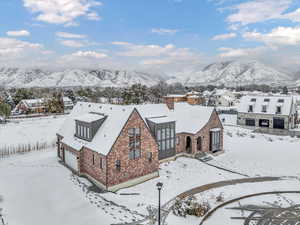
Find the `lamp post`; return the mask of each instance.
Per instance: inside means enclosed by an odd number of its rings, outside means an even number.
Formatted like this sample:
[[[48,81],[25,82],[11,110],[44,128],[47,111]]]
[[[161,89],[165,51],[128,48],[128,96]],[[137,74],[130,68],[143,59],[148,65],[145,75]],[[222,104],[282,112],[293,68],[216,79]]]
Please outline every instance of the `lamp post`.
[[[159,195],[158,208],[158,225],[161,225],[161,211],[160,209],[161,205],[160,207],[161,203],[161,190],[163,186],[163,183],[159,182],[156,184],[158,191]]]

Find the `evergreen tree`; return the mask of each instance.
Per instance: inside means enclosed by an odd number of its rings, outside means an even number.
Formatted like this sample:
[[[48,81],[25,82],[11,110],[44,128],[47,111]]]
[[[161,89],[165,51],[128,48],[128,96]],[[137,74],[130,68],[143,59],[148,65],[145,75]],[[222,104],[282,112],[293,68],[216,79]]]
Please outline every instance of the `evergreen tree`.
[[[11,112],[11,106],[9,104],[2,102],[0,102],[0,114],[3,118],[4,117],[5,120],[10,116]]]
[[[13,97],[14,103],[17,104],[22,100],[25,99],[33,99],[35,97],[32,91],[32,90],[27,89],[23,88],[21,89],[17,89],[17,90],[14,96]]]

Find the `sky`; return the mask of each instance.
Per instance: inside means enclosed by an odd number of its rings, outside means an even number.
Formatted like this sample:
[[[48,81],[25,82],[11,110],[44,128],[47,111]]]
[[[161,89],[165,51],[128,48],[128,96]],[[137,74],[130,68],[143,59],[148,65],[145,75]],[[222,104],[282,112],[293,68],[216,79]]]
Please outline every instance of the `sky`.
[[[164,71],[193,70],[201,68],[209,63],[232,60],[258,60],[264,63],[291,71],[300,70],[300,0],[0,0],[0,64],[6,66],[46,67],[54,69],[64,67],[71,68],[92,67]]]

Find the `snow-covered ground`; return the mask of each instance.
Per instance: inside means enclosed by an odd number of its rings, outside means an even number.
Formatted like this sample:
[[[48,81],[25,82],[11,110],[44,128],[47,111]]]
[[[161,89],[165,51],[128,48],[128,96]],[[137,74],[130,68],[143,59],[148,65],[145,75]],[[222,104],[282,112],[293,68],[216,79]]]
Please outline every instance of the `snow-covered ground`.
[[[15,119],[8,123],[4,124],[0,124],[0,148],[6,146],[17,146],[23,144],[36,144],[37,142],[42,143],[44,142],[51,143],[56,140],[56,133],[59,128],[62,124],[66,117],[67,116],[49,116],[51,117],[46,117],[23,119]]]
[[[165,203],[179,194],[193,188],[218,181],[245,178],[241,176],[217,169],[194,159],[182,158],[161,165],[160,177],[130,188],[121,190],[117,194],[109,193],[101,194],[86,190],[86,180],[73,177],[70,171],[58,163],[54,149],[44,152],[38,152],[14,156],[0,160],[0,195],[4,200],[0,205],[3,210],[4,220],[11,225],[38,225],[43,224],[48,225],[84,225],[123,223],[141,219],[143,215],[147,215],[146,205],[157,206],[157,194],[156,183],[161,180],[164,184],[162,192],[162,202]],[[234,126],[225,126],[224,145],[226,153],[214,158],[210,163],[252,176],[291,176],[300,177],[300,168],[298,163],[300,156],[300,139],[294,138],[250,133],[251,131]],[[1,128],[0,135],[1,139],[0,145],[15,143],[24,143],[32,137],[36,141],[53,141],[56,130],[63,121],[64,117],[39,119],[34,119],[23,121],[18,124],[6,124],[10,131],[9,140],[1,140],[5,135]],[[296,179],[276,181],[271,182],[234,185],[207,191],[197,195],[198,198],[211,199],[210,203],[214,206],[215,196],[223,191],[225,201],[246,194],[274,190],[297,190],[300,185],[300,181]],[[168,224],[176,225],[182,224],[193,225],[199,224],[200,219],[195,217],[179,218],[170,214],[167,220]],[[219,224],[225,224],[222,219],[218,219]],[[12,138],[13,134],[16,134],[16,138]]]

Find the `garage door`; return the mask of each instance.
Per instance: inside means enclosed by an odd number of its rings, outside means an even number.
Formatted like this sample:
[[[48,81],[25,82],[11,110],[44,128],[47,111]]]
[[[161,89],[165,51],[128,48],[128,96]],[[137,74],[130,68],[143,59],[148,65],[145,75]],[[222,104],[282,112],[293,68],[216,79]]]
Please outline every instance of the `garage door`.
[[[78,171],[78,168],[77,155],[69,151],[65,150],[65,162],[68,166],[76,171]]]
[[[284,129],[284,119],[282,118],[274,118],[273,123],[273,128],[278,129]]]
[[[246,126],[255,126],[255,119],[246,119],[245,122]]]

